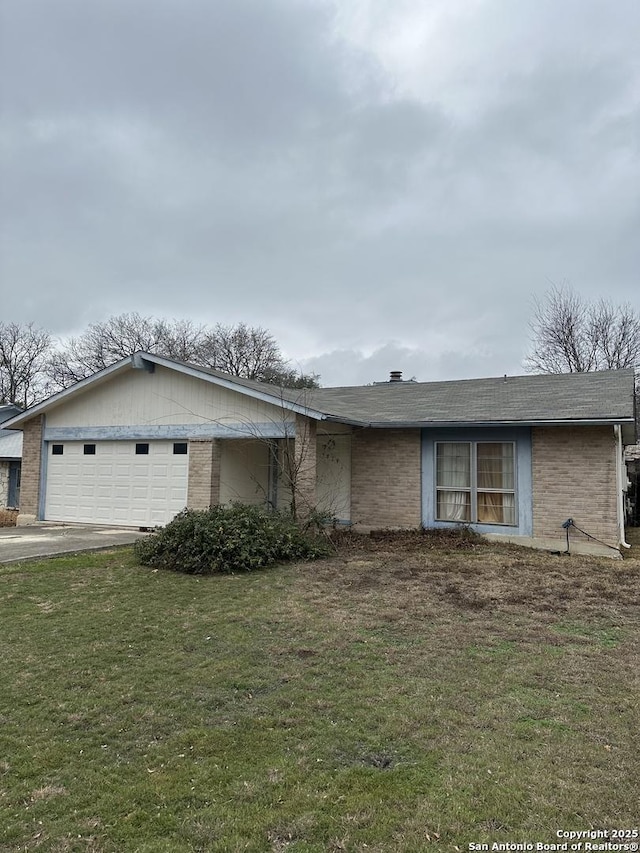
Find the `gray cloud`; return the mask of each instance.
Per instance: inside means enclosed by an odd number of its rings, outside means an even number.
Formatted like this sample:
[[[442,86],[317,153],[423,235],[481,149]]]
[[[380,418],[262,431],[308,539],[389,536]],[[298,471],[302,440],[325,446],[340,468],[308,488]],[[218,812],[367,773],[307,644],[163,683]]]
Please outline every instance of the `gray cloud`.
[[[422,379],[519,371],[526,346],[531,299],[553,280],[569,279],[582,294],[637,302],[640,159],[640,72],[634,58],[640,11],[635,1],[605,4],[596,0],[474,4],[452,3],[423,36],[419,24],[425,7],[416,1],[390,7],[389,33],[419,33],[419,43],[385,40],[382,16],[372,3],[367,37],[353,32],[328,1],[246,0],[220,5],[198,0],[58,0],[4,0],[0,52],[1,161],[0,258],[3,320],[35,321],[64,336],[113,313],[130,310],[216,322],[246,321],[271,328],[293,360],[319,372],[332,384],[380,379],[394,368]]]

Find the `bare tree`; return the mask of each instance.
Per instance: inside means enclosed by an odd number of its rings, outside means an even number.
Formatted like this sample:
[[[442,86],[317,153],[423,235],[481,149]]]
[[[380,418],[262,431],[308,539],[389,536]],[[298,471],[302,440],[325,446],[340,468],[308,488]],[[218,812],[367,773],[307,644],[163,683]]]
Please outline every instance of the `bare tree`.
[[[277,368],[284,365],[279,346],[272,335],[266,330],[260,327],[249,327],[244,322],[234,326],[218,324],[204,336],[204,340],[199,353],[200,364],[240,377],[262,381],[266,370]]]
[[[22,324],[13,322],[7,323],[0,322],[0,402],[11,402],[26,408],[47,396],[47,381],[45,371],[46,363],[51,350],[51,339],[49,333],[39,328],[32,323]]]
[[[243,378],[270,383],[282,387],[303,389],[318,387],[318,376],[314,374],[304,374],[288,366],[273,335],[261,327],[251,327],[243,322],[233,326],[218,324],[209,332],[205,334],[203,343],[196,358],[196,362]]]
[[[532,333],[532,350],[525,360],[527,371],[549,373],[580,372],[609,369],[631,368],[640,366],[640,314],[629,304],[615,305],[604,298],[592,304],[582,299],[566,284],[551,287],[542,300],[535,300],[534,316],[530,325]]]
[[[91,324],[80,336],[71,339],[51,356],[48,372],[54,385],[58,389],[67,387],[136,352],[143,351],[220,370],[241,377],[296,388],[318,387],[318,376],[298,372],[289,367],[272,335],[262,327],[251,327],[243,323],[232,326],[218,325],[211,327],[195,324],[188,320],[170,320],[143,316],[134,312],[112,317],[103,322]]]
[[[283,388],[300,390],[318,388],[320,376],[314,373],[307,374],[289,367],[285,364],[285,366],[275,369],[266,370],[262,381],[279,386]]]
[[[159,354],[182,361],[195,361],[204,338],[205,328],[188,320],[168,320],[151,317],[144,317],[134,312],[112,317],[103,322],[91,324],[80,336],[73,338],[52,356],[49,369],[52,380],[58,388],[64,388],[138,351],[142,351]]]

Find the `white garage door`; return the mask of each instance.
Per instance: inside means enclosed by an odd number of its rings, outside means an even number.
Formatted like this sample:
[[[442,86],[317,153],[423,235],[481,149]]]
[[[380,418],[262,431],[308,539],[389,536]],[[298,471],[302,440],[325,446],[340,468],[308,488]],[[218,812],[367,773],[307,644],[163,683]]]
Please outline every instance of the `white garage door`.
[[[74,442],[48,443],[48,450],[45,504],[45,520],[65,521],[134,526],[152,526],[166,524],[186,505],[188,469],[187,445],[183,442],[163,441],[138,442],[124,441],[98,441],[94,443]]]

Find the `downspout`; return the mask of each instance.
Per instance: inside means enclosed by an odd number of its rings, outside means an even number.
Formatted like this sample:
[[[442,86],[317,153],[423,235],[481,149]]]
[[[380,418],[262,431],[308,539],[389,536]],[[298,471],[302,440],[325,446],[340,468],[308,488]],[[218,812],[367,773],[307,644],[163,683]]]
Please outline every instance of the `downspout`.
[[[618,517],[620,532],[620,546],[629,550],[631,546],[625,539],[624,509],[623,490],[623,476],[625,476],[623,469],[623,454],[622,431],[620,424],[614,425],[614,432],[617,438],[616,461],[617,498],[618,510]]]

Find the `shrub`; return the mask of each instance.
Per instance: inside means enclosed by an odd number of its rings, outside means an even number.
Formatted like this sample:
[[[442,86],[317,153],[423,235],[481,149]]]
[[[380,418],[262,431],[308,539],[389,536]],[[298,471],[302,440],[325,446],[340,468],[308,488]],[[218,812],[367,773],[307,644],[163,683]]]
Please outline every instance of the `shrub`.
[[[249,571],[276,563],[297,559],[315,559],[328,553],[328,541],[316,537],[305,531],[289,516],[253,506],[233,504],[229,506],[214,506],[207,510],[183,510],[169,524],[135,543],[135,554],[140,563],[164,569],[194,574],[228,573]]]

